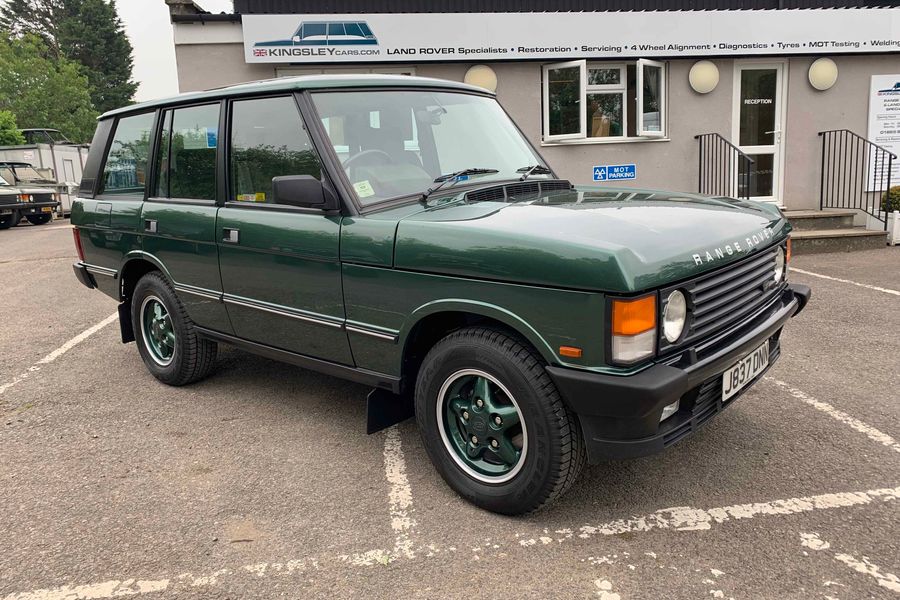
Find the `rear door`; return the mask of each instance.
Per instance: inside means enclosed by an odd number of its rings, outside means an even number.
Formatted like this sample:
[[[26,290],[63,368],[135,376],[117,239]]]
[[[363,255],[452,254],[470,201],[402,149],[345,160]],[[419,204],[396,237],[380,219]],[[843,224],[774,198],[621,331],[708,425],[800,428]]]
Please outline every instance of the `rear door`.
[[[228,198],[219,214],[217,231],[224,298],[236,336],[297,353],[349,365],[353,363],[346,332],[339,257],[340,215],[327,215],[321,211],[278,204],[273,196],[272,177],[290,175],[310,175],[321,178],[321,164],[303,122],[294,96],[283,96],[232,100],[229,107],[228,186]]]
[[[232,331],[225,307],[221,302],[222,286],[218,268],[216,237],[216,221],[218,189],[217,168],[218,135],[222,102],[176,107],[162,111],[151,189],[141,215],[141,228],[144,235],[143,250],[166,268],[178,295],[196,325],[228,333]]]
[[[98,181],[82,181],[82,187],[97,185],[93,198],[83,198],[78,214],[72,216],[72,223],[78,227],[85,256],[85,264],[101,290],[114,297],[119,297],[118,276],[125,255],[141,250],[141,210],[148,178],[150,149],[157,116],[154,110],[103,121],[99,124],[93,152],[99,152],[102,165]],[[92,186],[87,191],[95,191]]]

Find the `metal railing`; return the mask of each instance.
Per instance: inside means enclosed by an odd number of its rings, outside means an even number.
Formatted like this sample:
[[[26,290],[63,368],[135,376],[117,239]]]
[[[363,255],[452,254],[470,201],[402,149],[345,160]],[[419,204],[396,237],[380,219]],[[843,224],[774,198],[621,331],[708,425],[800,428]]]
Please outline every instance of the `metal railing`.
[[[699,193],[708,195],[733,197],[750,199],[753,172],[752,167],[755,161],[718,133],[706,133],[694,136],[700,144],[699,155],[698,188]]]
[[[839,129],[818,132],[822,138],[821,161],[822,166],[820,192],[820,209],[830,208],[853,209],[862,211],[883,223],[886,231],[888,219],[887,211],[883,209],[882,198],[891,186],[891,172],[896,155],[884,148],[846,129]]]

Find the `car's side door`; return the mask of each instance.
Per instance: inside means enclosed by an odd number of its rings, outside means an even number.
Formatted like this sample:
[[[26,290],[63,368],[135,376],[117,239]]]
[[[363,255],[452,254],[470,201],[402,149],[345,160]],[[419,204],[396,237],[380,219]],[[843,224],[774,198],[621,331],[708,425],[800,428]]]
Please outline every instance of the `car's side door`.
[[[218,134],[222,101],[204,104],[171,108],[162,111],[150,191],[140,216],[144,238],[143,251],[157,260],[167,271],[178,295],[196,325],[228,333],[232,332],[226,309],[221,301],[222,285],[218,267],[216,221],[218,189],[217,168]]]
[[[344,325],[345,318],[339,257],[341,215],[275,203],[273,177],[292,175],[322,176],[320,159],[311,141],[293,95],[237,99],[229,102],[227,150],[228,198],[218,214],[217,227],[220,269],[224,288],[224,299],[236,336],[292,352],[349,365],[353,362]]]

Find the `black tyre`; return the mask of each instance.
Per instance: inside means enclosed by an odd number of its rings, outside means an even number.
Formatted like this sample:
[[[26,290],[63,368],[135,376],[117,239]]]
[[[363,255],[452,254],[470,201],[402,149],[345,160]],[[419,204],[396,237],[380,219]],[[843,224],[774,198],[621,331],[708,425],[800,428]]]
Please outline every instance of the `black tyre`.
[[[541,359],[534,351],[510,335],[489,328],[473,327],[453,333],[438,342],[425,357],[417,378],[415,393],[416,415],[423,442],[434,465],[451,488],[476,505],[494,512],[513,515],[534,511],[562,495],[576,479],[585,462],[585,451],[578,420],[565,406]]]
[[[213,367],[218,346],[213,342],[200,337],[182,304],[165,278],[158,272],[151,272],[142,277],[136,285],[131,302],[131,309],[134,337],[142,358],[149,371],[158,379],[164,383],[175,386],[185,385],[199,380],[207,376]]]
[[[0,230],[8,229],[15,226],[19,222],[20,218],[17,212],[13,212],[12,214],[4,215],[0,215]]]
[[[48,223],[52,220],[52,214],[40,214],[38,215],[26,215],[26,219],[33,225],[42,225]]]

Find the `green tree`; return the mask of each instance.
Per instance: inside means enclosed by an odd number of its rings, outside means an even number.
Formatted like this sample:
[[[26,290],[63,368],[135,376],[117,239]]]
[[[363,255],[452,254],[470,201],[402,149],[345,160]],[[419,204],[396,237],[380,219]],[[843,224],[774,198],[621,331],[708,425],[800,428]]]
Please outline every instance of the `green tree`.
[[[89,82],[91,99],[95,107],[102,112],[132,103],[137,84],[132,79],[133,60],[132,47],[124,31],[123,25],[116,12],[115,0],[9,0],[0,11],[0,29],[6,29],[16,36],[31,34],[41,37],[45,42],[47,55],[55,59],[66,58],[82,65]]]
[[[97,115],[87,90],[88,82],[77,64],[64,58],[54,61],[48,57],[47,47],[39,37],[27,35],[21,38],[0,37],[0,110],[8,110],[16,115],[19,126],[25,128],[45,127],[60,129],[70,140],[82,142],[90,140],[96,125],[95,120]]]
[[[11,112],[7,110],[0,110],[0,146],[7,145],[17,145],[25,143],[25,138],[19,130],[17,126],[15,115]]]

